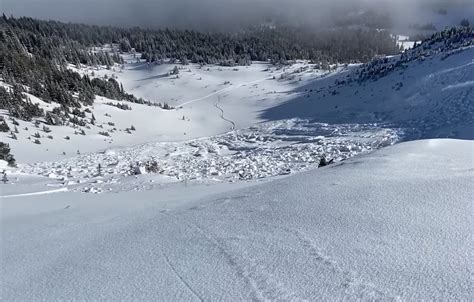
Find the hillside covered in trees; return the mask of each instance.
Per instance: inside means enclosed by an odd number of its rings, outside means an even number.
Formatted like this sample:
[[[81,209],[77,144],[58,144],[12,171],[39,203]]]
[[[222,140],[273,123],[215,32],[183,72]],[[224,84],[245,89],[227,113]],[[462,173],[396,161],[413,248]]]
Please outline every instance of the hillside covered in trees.
[[[398,51],[395,41],[387,32],[370,30],[323,30],[314,32],[299,28],[274,28],[260,27],[234,34],[207,33],[185,30],[150,30],[137,28],[127,29],[62,23],[53,21],[42,21],[29,18],[16,18],[3,16],[0,20],[0,66],[2,82],[10,85],[10,89],[0,87],[1,102],[0,108],[8,110],[11,116],[26,120],[46,114],[38,106],[29,102],[23,93],[27,92],[45,101],[58,103],[62,106],[53,113],[57,117],[49,120],[67,119],[76,107],[93,104],[94,94],[113,99],[142,103],[146,101],[127,94],[115,79],[101,79],[82,76],[69,68],[67,64],[110,67],[117,63],[124,64],[121,53],[130,52],[141,53],[141,58],[149,62],[159,63],[166,59],[172,62],[229,65],[249,65],[253,61],[270,61],[276,64],[285,64],[288,60],[305,59],[320,63],[323,67],[335,63],[366,62],[375,56],[381,54],[392,54]],[[111,51],[96,50],[107,44],[114,44],[119,46]],[[77,122],[81,117],[71,119]]]
[[[273,60],[275,62],[299,59],[319,61],[326,60],[330,63],[366,62],[376,55],[397,53],[398,49],[394,40],[388,32],[368,29],[349,29],[345,28],[312,30],[300,27],[254,27],[236,34],[210,33],[173,29],[153,30],[138,28],[125,29],[112,27],[77,24],[69,24],[53,21],[41,21],[29,18],[8,18],[4,16],[1,21],[1,26],[6,30],[14,33],[29,52],[57,60],[66,60],[73,63],[92,64],[100,63],[104,65],[113,61],[120,62],[120,57],[114,54],[111,58],[107,54],[91,55],[89,47],[115,43],[120,44],[121,51],[127,52],[133,48],[149,60],[170,59],[185,60],[195,63],[226,63],[230,61],[236,64],[244,62]]]

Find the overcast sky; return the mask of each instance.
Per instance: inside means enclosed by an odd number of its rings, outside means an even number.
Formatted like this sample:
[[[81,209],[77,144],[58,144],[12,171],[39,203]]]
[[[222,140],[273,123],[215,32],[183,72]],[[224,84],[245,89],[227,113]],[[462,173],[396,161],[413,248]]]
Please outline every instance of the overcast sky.
[[[357,7],[371,8],[388,11],[395,19],[412,20],[416,19],[415,13],[422,2],[429,3],[436,1],[445,1],[451,4],[455,2],[474,2],[467,0],[0,0],[1,10],[8,15],[21,16],[31,16],[35,18],[109,25],[157,27],[183,27],[203,29],[222,29],[248,23],[260,22],[266,18],[282,17],[291,21],[319,24],[328,21],[336,14],[346,13],[347,9]],[[473,4],[466,14],[474,14]]]

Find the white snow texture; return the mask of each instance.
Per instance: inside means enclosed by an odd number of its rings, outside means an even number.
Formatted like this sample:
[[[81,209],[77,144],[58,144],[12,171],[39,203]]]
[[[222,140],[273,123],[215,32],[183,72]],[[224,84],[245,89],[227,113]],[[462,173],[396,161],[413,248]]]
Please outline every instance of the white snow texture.
[[[472,216],[473,142],[452,140],[428,140],[401,144],[331,166],[278,180],[233,190],[239,184],[208,187],[192,186],[169,190],[97,195],[74,193],[62,193],[43,195],[40,201],[34,196],[2,200],[2,296],[5,301],[50,301],[75,299],[86,300],[234,301],[239,300],[469,300],[473,297],[471,284]]]

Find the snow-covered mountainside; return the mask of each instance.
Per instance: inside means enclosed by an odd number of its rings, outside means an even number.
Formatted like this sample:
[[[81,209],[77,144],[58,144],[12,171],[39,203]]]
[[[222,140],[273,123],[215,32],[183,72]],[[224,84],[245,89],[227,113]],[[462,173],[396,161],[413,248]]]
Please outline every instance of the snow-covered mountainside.
[[[474,124],[474,37],[472,30],[454,33],[447,30],[399,56],[377,60],[365,65],[324,80],[313,83],[297,90],[303,94],[296,99],[265,111],[262,116],[268,120],[292,118],[311,118],[320,122],[335,123],[382,123],[390,127],[403,129],[405,139],[447,137],[473,139],[474,135],[472,128]]]
[[[471,27],[444,31],[396,56],[382,57],[369,63],[324,66],[303,60],[280,66],[265,61],[237,67],[173,63],[149,64],[133,52],[121,54],[124,64],[105,66],[68,65],[57,73],[62,77],[70,71],[76,78],[69,84],[120,97],[121,101],[83,92],[78,95],[46,81],[65,104],[35,97],[45,87],[9,84],[0,80],[0,97],[8,98],[16,109],[0,111],[0,176],[2,300],[38,301],[43,300],[279,301],[350,300],[469,300],[472,295],[471,265],[472,209],[474,158],[474,35]],[[114,52],[115,45],[106,45],[96,53]]]
[[[122,70],[119,65],[109,70],[105,68],[89,68],[73,69],[92,77],[103,78],[114,78],[123,85],[126,91],[150,101],[169,104],[174,110],[165,110],[158,107],[113,100],[98,96],[92,106],[82,106],[84,126],[79,126],[73,123],[62,125],[51,125],[43,118],[38,118],[30,122],[24,122],[18,119],[10,122],[6,112],[2,115],[7,117],[7,122],[12,130],[16,127],[19,131],[15,135],[18,139],[13,139],[6,133],[0,133],[11,146],[19,162],[52,161],[81,153],[96,152],[115,147],[121,147],[153,141],[181,141],[227,133],[234,127],[241,129],[253,126],[263,121],[259,116],[259,112],[289,100],[295,96],[294,89],[306,83],[342,71],[343,66],[331,71],[318,70],[316,65],[303,62],[287,67],[277,67],[267,63],[255,63],[247,67],[229,67],[189,65],[181,68],[178,76],[169,74],[176,64],[151,65],[143,62],[133,61],[131,56],[126,56],[127,62]],[[37,103],[48,112],[59,106],[54,103],[48,104],[31,95],[26,94],[32,102]],[[111,105],[126,104],[130,110],[125,110]],[[33,144],[38,131],[40,144]],[[43,125],[47,127],[48,132],[44,131]],[[130,131],[132,124],[135,130]],[[40,120],[37,126],[35,120]]]
[[[114,78],[129,92],[139,97],[170,106],[171,110],[144,104],[119,102],[101,97],[84,109],[83,126],[72,123],[64,125],[44,125],[45,119],[28,122],[6,118],[7,124],[19,131],[8,136],[2,133],[20,164],[14,172],[49,177],[52,186],[60,186],[74,191],[95,192],[149,189],[164,183],[193,181],[206,182],[248,180],[289,174],[317,167],[322,157],[336,162],[404,140],[443,137],[473,139],[474,111],[474,53],[472,29],[445,30],[399,56],[379,59],[364,65],[335,66],[330,71],[318,69],[318,65],[302,61],[283,68],[262,62],[242,67],[228,67],[189,65],[174,69],[172,64],[152,65],[137,60],[134,54],[125,55],[125,65],[111,68],[71,68],[93,78]],[[55,106],[26,93],[30,100],[49,110]],[[143,176],[137,174],[159,174],[158,178]],[[11,174],[12,182],[19,183],[21,179]],[[123,179],[128,179],[128,186],[122,187]]]
[[[66,192],[53,194],[2,198],[2,297],[6,300],[177,300],[184,301],[233,300],[293,300],[470,300],[472,293],[470,252],[472,248],[472,204],[474,168],[472,141],[442,140],[427,140],[400,144],[335,165],[258,185],[238,183],[207,186],[170,187],[159,191],[134,192],[96,195]]]

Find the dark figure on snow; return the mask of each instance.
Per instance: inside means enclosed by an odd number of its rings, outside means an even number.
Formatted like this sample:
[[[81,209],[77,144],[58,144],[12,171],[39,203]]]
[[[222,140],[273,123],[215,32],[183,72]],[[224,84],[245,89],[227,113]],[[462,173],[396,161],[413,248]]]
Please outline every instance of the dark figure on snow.
[[[5,185],[8,181],[7,174],[5,170],[3,170],[2,174],[3,174],[1,182],[2,181]]]
[[[318,168],[324,167],[333,163],[334,161],[334,159],[332,159],[328,161],[327,160],[325,156],[323,156],[320,160],[320,162],[318,166]]]

